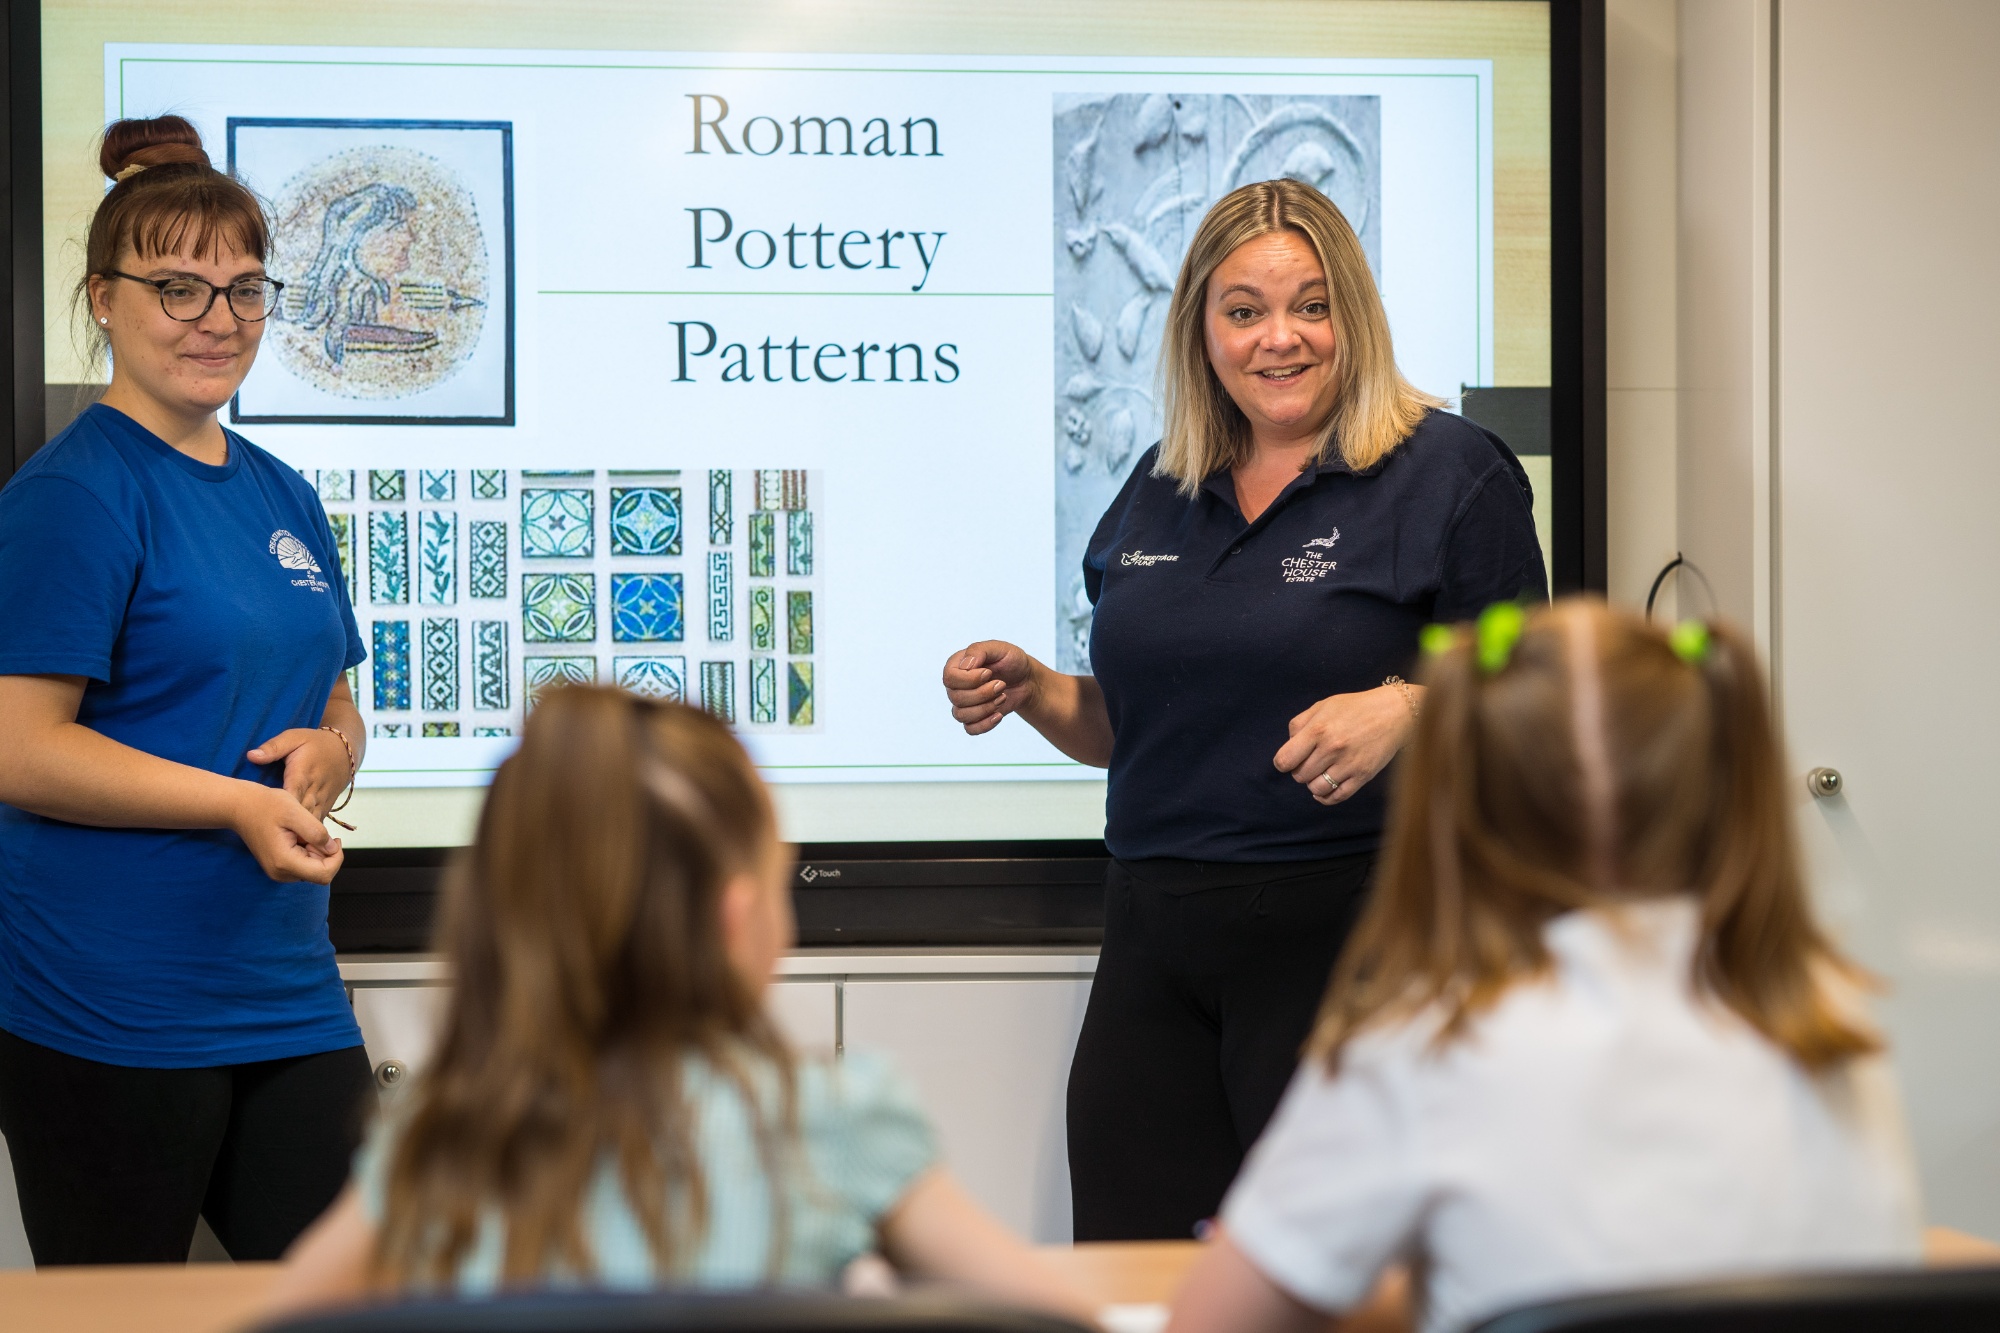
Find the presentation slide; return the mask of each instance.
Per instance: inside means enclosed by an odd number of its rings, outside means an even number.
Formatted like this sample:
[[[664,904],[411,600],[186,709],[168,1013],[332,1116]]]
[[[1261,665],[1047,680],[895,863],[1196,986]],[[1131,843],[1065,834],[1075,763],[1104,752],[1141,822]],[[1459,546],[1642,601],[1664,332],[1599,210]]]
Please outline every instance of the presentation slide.
[[[1102,772],[1070,762],[1019,721],[970,739],[951,721],[937,678],[946,654],[977,638],[1009,638],[1061,670],[1087,671],[1090,618],[1079,561],[1103,509],[1160,428],[1154,369],[1179,260],[1208,206],[1241,183],[1290,176],[1326,191],[1357,229],[1384,296],[1404,373],[1454,403],[1471,387],[1546,383],[1546,306],[1502,313],[1509,245],[1496,242],[1496,57],[1309,52],[1273,40],[1269,54],[1019,53],[948,40],[921,51],[505,46],[476,24],[453,46],[287,40],[165,41],[155,24],[95,44],[104,120],[176,112],[195,122],[212,154],[268,202],[282,299],[227,422],[301,471],[323,500],[369,655],[350,680],[370,730],[363,799],[388,841],[446,842],[436,820],[460,824],[545,688],[590,680],[702,706],[731,721],[780,796],[794,838],[1093,837],[1102,827]],[[1502,366],[1516,324],[1538,321],[1542,367]],[[1546,275],[1546,143],[1539,199]]]

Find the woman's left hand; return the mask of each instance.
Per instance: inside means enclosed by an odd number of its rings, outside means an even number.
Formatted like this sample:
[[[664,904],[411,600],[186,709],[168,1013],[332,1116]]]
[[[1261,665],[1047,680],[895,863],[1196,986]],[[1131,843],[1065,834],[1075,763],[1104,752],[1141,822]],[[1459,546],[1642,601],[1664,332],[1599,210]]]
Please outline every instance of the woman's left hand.
[[[260,765],[284,763],[284,789],[317,818],[324,818],[352,777],[348,750],[339,737],[324,729],[293,728],[282,732],[248,753],[249,760]]]
[[[1386,684],[1376,689],[1324,698],[1290,720],[1290,740],[1275,754],[1274,765],[1308,788],[1314,800],[1328,807],[1345,801],[1382,770],[1411,735],[1415,715],[1401,690]]]

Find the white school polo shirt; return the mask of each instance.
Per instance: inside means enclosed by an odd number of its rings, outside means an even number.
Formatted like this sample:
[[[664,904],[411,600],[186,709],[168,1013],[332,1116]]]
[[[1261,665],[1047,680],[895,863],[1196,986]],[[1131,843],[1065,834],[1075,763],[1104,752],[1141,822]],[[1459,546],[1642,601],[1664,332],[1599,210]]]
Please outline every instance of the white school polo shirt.
[[[1719,1003],[1696,999],[1689,981],[1699,922],[1692,898],[1680,897],[1609,913],[1571,912],[1545,928],[1553,975],[1514,987],[1459,1040],[1437,1051],[1422,1021],[1365,1035],[1349,1045],[1335,1077],[1316,1061],[1302,1068],[1226,1199],[1222,1217],[1234,1241],[1267,1277],[1305,1303],[1335,1313],[1360,1302],[1386,1264],[1407,1259],[1419,1275],[1422,1327],[1456,1330],[1505,1309],[1564,1295],[1729,1276],[1826,1268],[1912,1265],[1921,1260],[1919,1197],[1893,1079],[1884,1061],[1870,1058],[1815,1078]]]

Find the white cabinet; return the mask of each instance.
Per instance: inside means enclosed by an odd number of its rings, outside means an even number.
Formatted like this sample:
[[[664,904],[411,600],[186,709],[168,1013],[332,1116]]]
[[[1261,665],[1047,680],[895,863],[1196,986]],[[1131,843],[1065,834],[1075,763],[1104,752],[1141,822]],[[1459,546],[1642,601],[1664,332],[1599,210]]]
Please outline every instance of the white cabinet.
[[[449,990],[439,983],[400,985],[356,985],[351,992],[352,1004],[371,1065],[380,1074],[390,1061],[410,1072],[423,1066],[427,1060]]]
[[[784,980],[773,984],[767,996],[767,1005],[774,1020],[795,1049],[808,1056],[832,1056],[839,1047],[839,1006],[838,983],[830,980]]]
[[[807,1055],[828,1056],[850,1046],[886,1052],[912,1082],[938,1133],[946,1163],[977,1199],[1015,1230],[1040,1243],[1064,1243],[1072,1237],[1064,1112],[1068,1071],[1095,966],[1095,955],[1071,951],[1021,950],[947,954],[909,950],[871,953],[814,952],[786,957],[768,998],[773,1016],[794,1046]],[[448,992],[444,970],[434,959],[344,959],[342,965],[371,1063],[379,1070],[389,1060],[414,1073],[425,1065]]]
[[[425,978],[410,982],[364,981],[351,986],[351,999],[371,1065],[379,1072],[387,1061],[395,1061],[404,1071],[413,1072],[426,1064],[449,990],[442,981]],[[788,980],[772,985],[768,1003],[777,1024],[797,1049],[808,1054],[832,1054],[838,1047],[837,983],[830,980]],[[364,966],[388,968],[391,964],[369,964]]]
[[[977,1198],[1013,1229],[1040,1243],[1067,1243],[1072,1234],[1065,1124],[1067,1074],[1091,984],[1088,978],[1045,977],[847,980],[844,987],[843,1041],[846,1048],[886,1051],[912,1081],[937,1130],[946,1164]]]

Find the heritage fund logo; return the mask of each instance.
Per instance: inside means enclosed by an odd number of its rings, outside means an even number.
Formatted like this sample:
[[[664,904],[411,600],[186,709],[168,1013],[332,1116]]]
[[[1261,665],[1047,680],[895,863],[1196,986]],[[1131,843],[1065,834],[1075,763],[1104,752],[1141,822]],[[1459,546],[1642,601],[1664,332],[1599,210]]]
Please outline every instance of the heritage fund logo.
[[[1178,562],[1178,554],[1148,554],[1138,550],[1121,553],[1120,564],[1126,566],[1150,567],[1160,563]]]
[[[1325,556],[1340,538],[1340,532],[1336,527],[1328,535],[1308,540],[1301,547],[1307,554],[1284,559],[1281,563],[1284,581],[1288,583],[1302,583],[1317,582],[1337,568],[1337,562]]]

